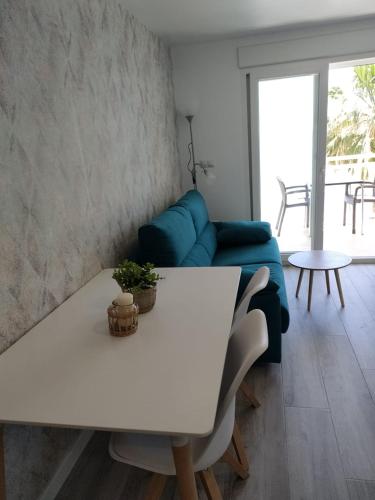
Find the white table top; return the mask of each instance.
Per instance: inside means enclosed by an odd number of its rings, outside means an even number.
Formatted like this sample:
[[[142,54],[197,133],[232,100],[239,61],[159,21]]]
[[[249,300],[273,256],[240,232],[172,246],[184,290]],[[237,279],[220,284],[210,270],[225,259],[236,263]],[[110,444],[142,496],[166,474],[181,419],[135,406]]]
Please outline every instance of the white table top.
[[[240,267],[172,268],[158,270],[166,279],[159,282],[156,304],[153,310],[139,317],[138,331],[130,337],[118,338],[109,336],[106,309],[120,289],[111,276],[113,270],[107,269],[100,273],[0,356],[0,422],[7,422],[66,427],[203,436],[212,431],[240,273]]]

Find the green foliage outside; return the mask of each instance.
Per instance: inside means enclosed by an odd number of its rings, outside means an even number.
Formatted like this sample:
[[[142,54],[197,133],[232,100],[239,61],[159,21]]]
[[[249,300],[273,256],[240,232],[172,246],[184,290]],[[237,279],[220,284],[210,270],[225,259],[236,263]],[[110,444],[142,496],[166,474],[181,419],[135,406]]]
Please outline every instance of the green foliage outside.
[[[329,99],[339,101],[341,112],[332,119],[328,121],[327,142],[327,156],[335,156],[365,154],[371,154],[375,152],[375,64],[359,66],[353,67],[353,91],[359,100],[357,106],[352,104],[352,100],[348,106],[348,99],[345,95],[344,91],[339,87],[333,87],[328,91]],[[365,166],[362,173],[364,178],[368,177]]]

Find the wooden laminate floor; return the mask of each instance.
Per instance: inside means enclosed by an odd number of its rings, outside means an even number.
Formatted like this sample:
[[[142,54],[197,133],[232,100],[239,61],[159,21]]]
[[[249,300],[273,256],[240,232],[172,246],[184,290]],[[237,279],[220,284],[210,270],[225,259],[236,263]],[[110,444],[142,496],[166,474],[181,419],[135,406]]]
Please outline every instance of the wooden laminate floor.
[[[291,319],[290,329],[283,337],[283,362],[281,366],[271,364],[254,367],[246,378],[263,404],[258,410],[248,409],[240,400],[237,404],[238,421],[246,444],[251,466],[251,477],[246,481],[237,480],[224,464],[215,465],[215,471],[224,499],[253,500],[368,500],[375,498],[375,265],[353,265],[341,271],[346,307],[342,310],[333,276],[331,280],[331,295],[326,294],[324,273],[315,273],[311,314],[306,311],[307,289],[307,276],[304,277],[299,300],[294,295],[299,271],[292,268],[285,268]],[[107,452],[108,434],[96,433],[58,495],[57,500],[141,500],[150,473],[111,461]],[[175,480],[170,479],[163,498],[170,500],[178,498]],[[200,498],[206,498],[199,484]]]

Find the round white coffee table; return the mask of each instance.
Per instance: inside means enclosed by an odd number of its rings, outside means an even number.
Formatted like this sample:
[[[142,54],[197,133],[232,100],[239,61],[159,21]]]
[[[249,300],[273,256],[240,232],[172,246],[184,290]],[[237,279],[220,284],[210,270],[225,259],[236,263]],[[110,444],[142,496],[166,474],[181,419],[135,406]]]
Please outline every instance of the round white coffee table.
[[[309,270],[310,272],[309,277],[308,300],[307,308],[309,312],[311,308],[312,289],[313,283],[314,271],[325,271],[327,293],[330,294],[330,290],[329,271],[333,269],[335,276],[338,290],[340,298],[341,306],[345,307],[344,299],[339,274],[339,269],[348,266],[352,261],[351,257],[341,253],[337,252],[322,250],[314,250],[310,251],[305,251],[292,254],[288,259],[290,264],[295,267],[300,268],[300,272],[296,292],[296,297],[298,297],[304,271]]]

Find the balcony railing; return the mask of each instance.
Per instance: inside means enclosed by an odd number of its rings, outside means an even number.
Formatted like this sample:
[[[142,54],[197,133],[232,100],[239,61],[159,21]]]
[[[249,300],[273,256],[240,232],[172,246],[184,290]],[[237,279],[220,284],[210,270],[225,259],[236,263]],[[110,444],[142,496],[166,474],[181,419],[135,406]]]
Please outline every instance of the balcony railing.
[[[344,172],[357,180],[359,179],[373,182],[375,179],[375,154],[368,154],[346,155],[340,156],[331,156],[326,158],[326,171],[332,176],[336,174],[340,176]]]

